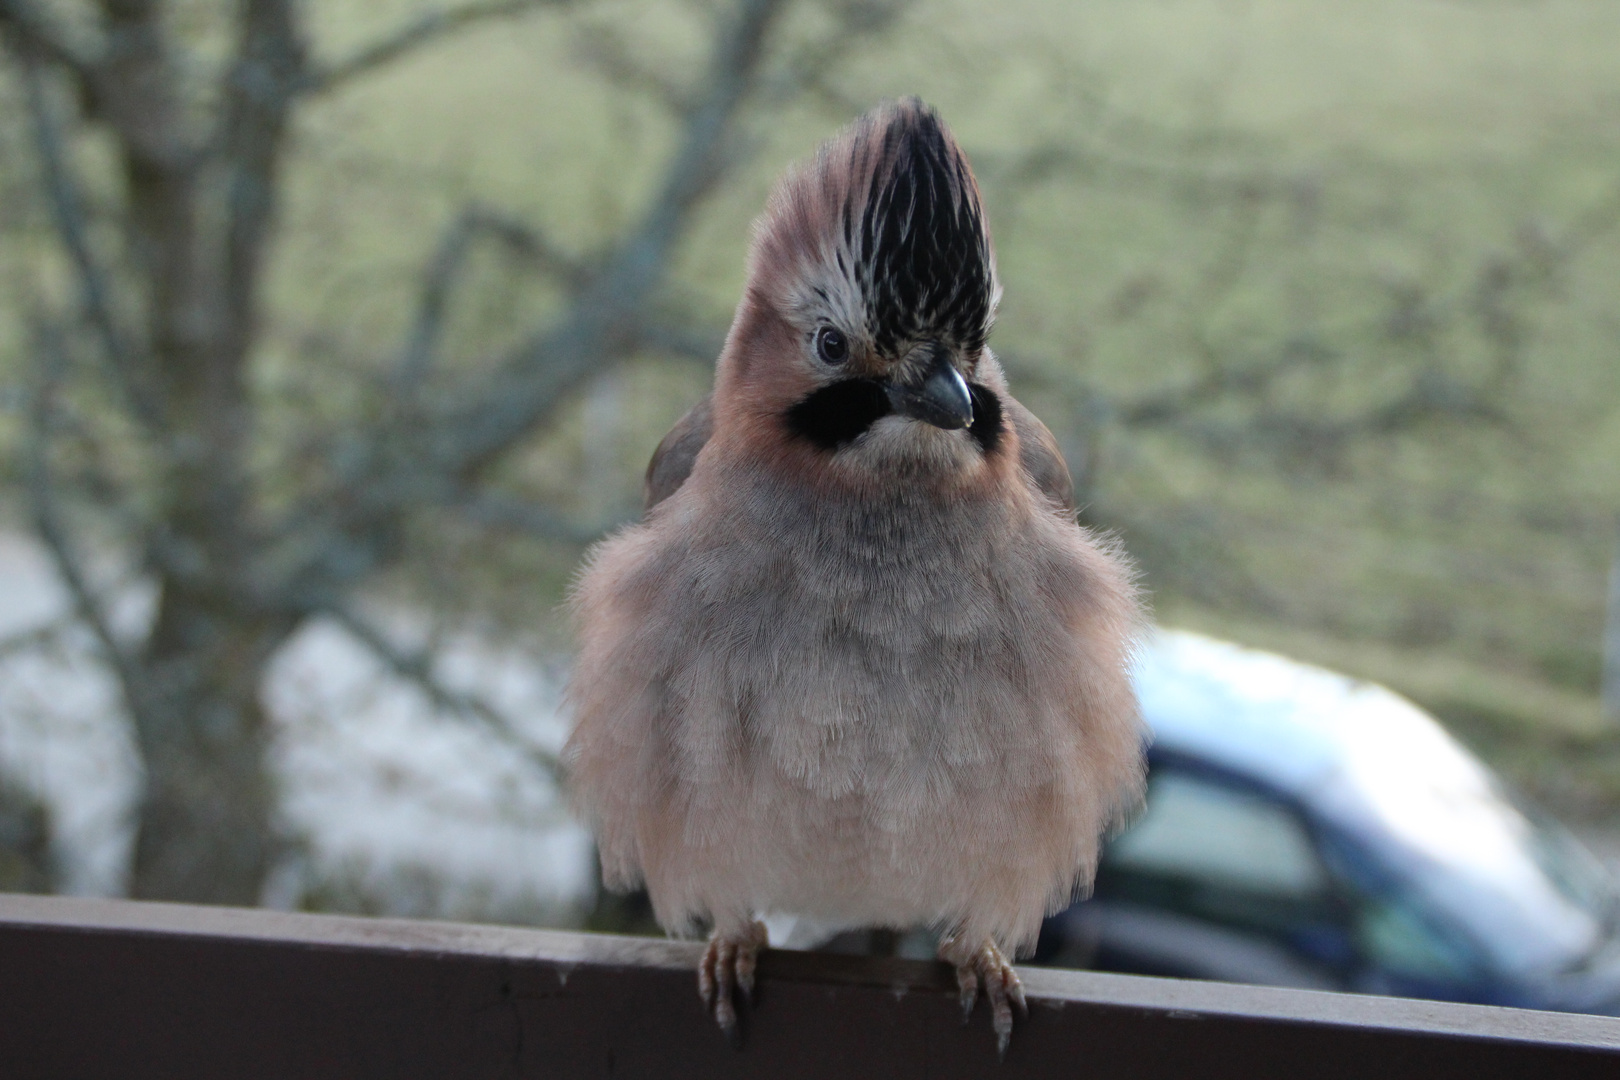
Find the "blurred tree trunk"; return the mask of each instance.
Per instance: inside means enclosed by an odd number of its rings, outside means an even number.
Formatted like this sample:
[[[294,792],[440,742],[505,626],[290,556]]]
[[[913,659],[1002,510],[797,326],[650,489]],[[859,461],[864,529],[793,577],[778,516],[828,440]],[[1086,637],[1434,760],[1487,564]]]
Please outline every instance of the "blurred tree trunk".
[[[267,663],[292,628],[291,620],[255,618],[172,583],[166,583],[155,625],[142,664],[149,677],[150,697],[136,714],[136,735],[145,773],[130,890],[135,897],[253,905],[259,901],[262,882],[274,863],[276,801],[265,759],[270,734],[259,695]]]
[[[135,896],[254,904],[271,858],[274,803],[264,756],[268,735],[258,695],[268,659],[293,626],[290,617],[253,611],[256,493],[248,462],[252,415],[246,371],[259,330],[260,285],[272,232],[288,114],[306,65],[294,6],[287,0],[246,0],[237,11],[234,58],[226,66],[213,115],[201,124],[183,73],[195,64],[174,39],[163,5],[153,0],[108,0],[101,6],[100,46],[80,47],[52,34],[47,8],[10,0],[4,7],[25,79],[42,172],[59,236],[79,276],[86,319],[97,331],[100,360],[152,463],[144,491],[124,493],[121,505],[149,507],[131,536],[159,589],[158,612],[142,642],[119,641],[80,564],[75,537],[53,471],[54,382],[64,379],[75,361],[59,332],[37,403],[32,483],[36,521],[75,597],[119,674],[145,770],[131,887]],[[93,218],[73,161],[73,119],[62,119],[49,73],[63,69],[77,89],[82,121],[97,124],[111,134],[122,185],[121,249],[115,256],[96,244]]]
[[[32,793],[13,784],[0,774],[0,892],[46,892],[52,888],[54,875],[49,840],[49,816],[43,804]]]

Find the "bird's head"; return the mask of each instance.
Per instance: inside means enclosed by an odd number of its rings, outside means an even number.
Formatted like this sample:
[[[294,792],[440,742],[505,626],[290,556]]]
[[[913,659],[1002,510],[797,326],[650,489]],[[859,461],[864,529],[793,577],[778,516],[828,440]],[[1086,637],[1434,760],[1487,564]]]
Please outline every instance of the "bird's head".
[[[1000,442],[1003,418],[995,391],[1002,378],[986,347],[999,295],[993,250],[977,186],[966,158],[935,112],[914,98],[877,107],[820,148],[814,158],[783,177],[756,226],[745,293],[717,374],[717,402],[785,445],[864,471],[903,463],[956,472],[982,461]]]

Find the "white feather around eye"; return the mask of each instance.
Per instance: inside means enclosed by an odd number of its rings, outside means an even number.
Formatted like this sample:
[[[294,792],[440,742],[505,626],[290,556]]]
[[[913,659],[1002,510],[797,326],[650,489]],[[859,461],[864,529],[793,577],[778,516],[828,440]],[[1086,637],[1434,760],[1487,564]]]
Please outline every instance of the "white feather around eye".
[[[783,278],[783,294],[779,299],[780,310],[790,324],[807,336],[812,335],[817,327],[830,324],[851,338],[864,344],[867,316],[866,303],[861,289],[853,276],[854,258],[841,242],[828,237],[813,257],[805,259],[794,273]]]

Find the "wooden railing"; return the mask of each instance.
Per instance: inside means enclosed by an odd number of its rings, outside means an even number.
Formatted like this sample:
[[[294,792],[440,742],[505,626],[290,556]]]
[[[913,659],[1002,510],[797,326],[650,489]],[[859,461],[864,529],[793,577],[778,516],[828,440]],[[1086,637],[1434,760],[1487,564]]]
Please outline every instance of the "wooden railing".
[[[0,894],[0,1079],[145,1078],[325,1078],[596,1077],[921,1078],[1243,1078],[1620,1077],[1620,1019],[1351,995],[1041,969],[1023,971],[1032,1010],[999,1066],[983,1007],[967,1028],[960,1021],[949,969],[923,962],[770,951],[761,960],[759,1005],[746,1013],[744,1045],[731,1048],[704,1015],[694,989],[695,944],[501,927]]]

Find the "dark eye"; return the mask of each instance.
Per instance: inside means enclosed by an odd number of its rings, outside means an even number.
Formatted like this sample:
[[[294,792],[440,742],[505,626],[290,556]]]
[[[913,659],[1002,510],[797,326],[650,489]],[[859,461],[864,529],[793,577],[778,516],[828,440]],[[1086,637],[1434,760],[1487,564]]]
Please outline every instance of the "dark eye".
[[[816,350],[820,359],[829,364],[841,364],[849,357],[849,344],[844,334],[831,327],[822,327],[817,332],[815,340]]]

